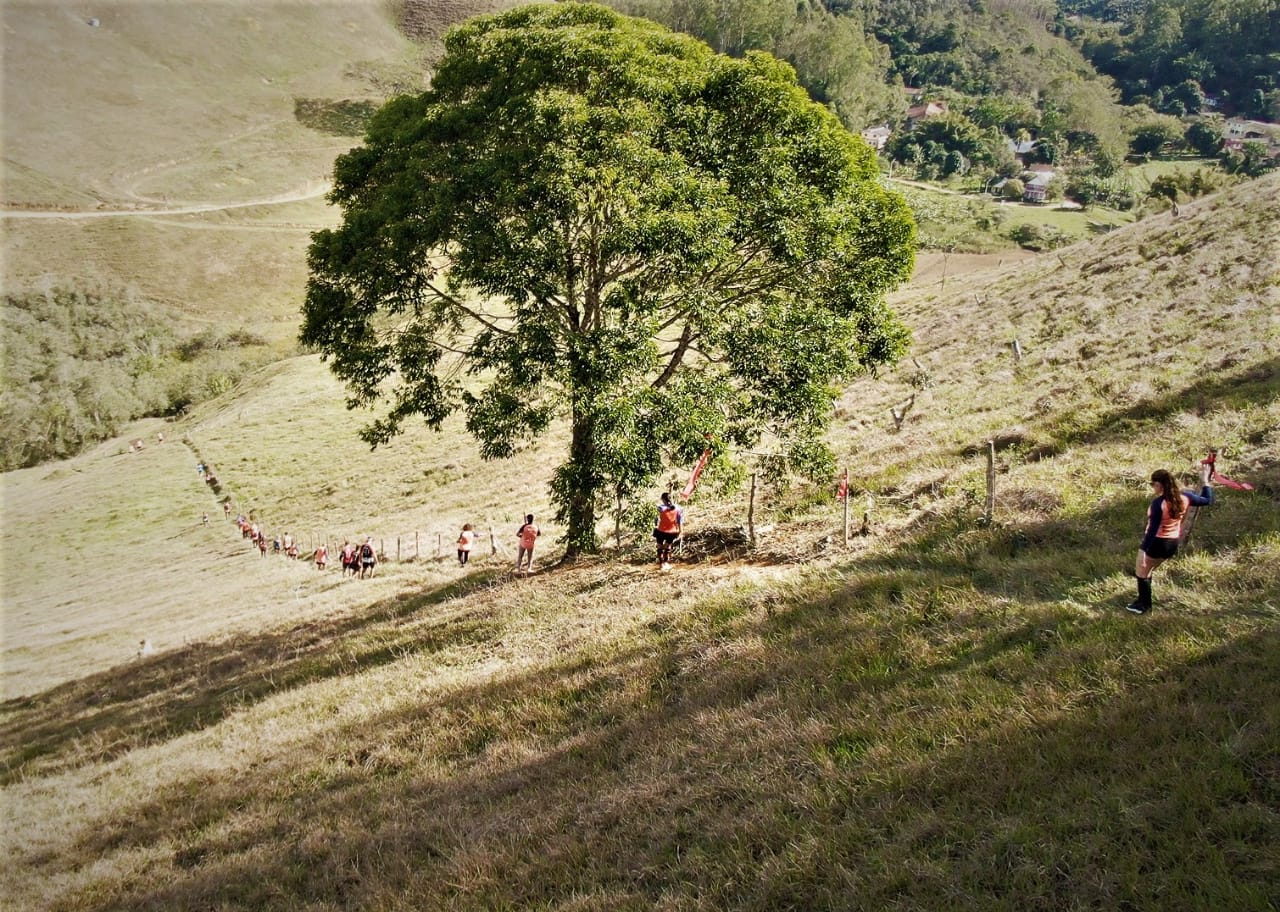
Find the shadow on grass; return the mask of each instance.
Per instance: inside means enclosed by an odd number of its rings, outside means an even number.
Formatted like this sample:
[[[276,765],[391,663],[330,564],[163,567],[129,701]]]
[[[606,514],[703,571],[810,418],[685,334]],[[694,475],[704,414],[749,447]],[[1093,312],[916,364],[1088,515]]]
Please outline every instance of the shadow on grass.
[[[484,570],[418,594],[401,596],[340,617],[304,622],[286,630],[240,635],[214,643],[198,643],[55,687],[38,695],[9,700],[0,705],[0,783],[116,757],[141,745],[202,729],[223,720],[229,713],[283,691],[317,681],[382,665],[414,653],[432,652],[492,638],[499,625],[475,610],[436,618],[422,616],[424,611],[495,583],[503,574]]]
[[[647,646],[468,688],[316,738],[256,769],[171,786],[93,827],[70,854],[28,861],[53,874],[81,859],[163,844],[173,850],[173,865],[76,907],[86,909],[372,907],[479,909],[553,908],[947,909],[1190,908],[1266,909],[1277,868],[1270,848],[1280,831],[1274,812],[1280,800],[1280,630],[1251,628],[1183,663],[1172,660],[1195,626],[1171,616],[1152,623],[1112,622],[1070,640],[1031,633],[1061,619],[1050,612],[978,641],[962,662],[947,657],[871,685],[848,645],[891,642],[905,627],[838,608],[839,592],[827,600],[789,607],[790,622],[753,621],[737,632],[763,634],[768,650],[730,662],[701,661],[726,632],[685,630],[657,654]],[[1135,674],[1122,663],[1144,649],[1163,659]],[[1078,685],[1063,686],[1064,670],[1082,666]],[[1032,656],[1023,648],[1030,638],[1047,644]],[[1041,695],[1056,688],[1066,705]]]
[[[1054,562],[1127,558],[1134,539],[1114,533],[1063,540],[1051,522],[1022,529],[1030,545],[1007,557],[1007,529],[985,530],[957,544],[959,528],[942,528],[895,556],[850,562],[839,574],[731,605],[719,598],[643,628],[625,648],[608,646],[423,697],[419,702],[325,731],[216,774],[202,767],[90,816],[68,846],[14,861],[54,883],[94,862],[94,887],[60,901],[81,910],[186,908],[715,909],[854,909],[1269,908],[1280,827],[1280,629],[1244,612],[1162,613],[1146,618],[1081,612],[1061,603],[1078,576],[1041,576],[1046,602],[1001,608],[997,598],[1046,561],[1035,542],[1043,534]],[[375,610],[351,636],[380,634],[441,598],[440,591]],[[1084,530],[1131,524],[1144,502],[1136,493],[1070,525]],[[343,643],[318,650],[330,668]]]

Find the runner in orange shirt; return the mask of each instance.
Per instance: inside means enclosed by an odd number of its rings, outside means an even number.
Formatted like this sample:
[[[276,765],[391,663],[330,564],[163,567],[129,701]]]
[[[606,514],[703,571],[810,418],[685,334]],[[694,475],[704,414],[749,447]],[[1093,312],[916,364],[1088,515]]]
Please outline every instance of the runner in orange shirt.
[[[672,503],[670,492],[664,492],[661,496],[656,523],[653,535],[657,543],[657,558],[662,570],[670,570],[671,564],[672,544],[682,536],[682,510]]]

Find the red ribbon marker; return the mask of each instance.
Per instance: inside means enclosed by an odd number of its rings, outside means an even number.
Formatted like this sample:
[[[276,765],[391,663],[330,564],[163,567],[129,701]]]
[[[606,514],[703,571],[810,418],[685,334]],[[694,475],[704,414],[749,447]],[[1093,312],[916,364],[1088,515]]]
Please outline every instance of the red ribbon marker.
[[[1246,491],[1254,491],[1254,486],[1247,482],[1239,482],[1217,473],[1216,466],[1217,450],[1211,450],[1209,457],[1201,461],[1201,465],[1208,465],[1210,469],[1209,477],[1211,481],[1215,481],[1223,486],[1237,490]]]
[[[693,493],[699,478],[711,454],[711,448],[709,447],[703,451],[694,468],[691,476],[688,482],[679,494],[679,498],[686,501]]]

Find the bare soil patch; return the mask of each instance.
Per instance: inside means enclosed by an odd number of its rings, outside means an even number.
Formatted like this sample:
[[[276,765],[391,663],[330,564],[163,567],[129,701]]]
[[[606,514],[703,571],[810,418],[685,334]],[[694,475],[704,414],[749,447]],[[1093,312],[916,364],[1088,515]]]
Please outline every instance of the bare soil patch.
[[[1038,254],[1019,248],[989,254],[975,254],[922,252],[917,254],[915,268],[911,281],[915,286],[940,281],[944,278],[1020,263],[1035,258]]]

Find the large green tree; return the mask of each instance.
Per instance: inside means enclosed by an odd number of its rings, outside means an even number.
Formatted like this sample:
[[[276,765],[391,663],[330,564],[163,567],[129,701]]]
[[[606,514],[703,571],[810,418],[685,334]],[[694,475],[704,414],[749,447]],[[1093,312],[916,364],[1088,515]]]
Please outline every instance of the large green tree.
[[[571,555],[596,547],[596,520],[603,503],[635,494],[664,468],[663,457],[683,461],[701,449],[708,434],[718,448],[760,445],[812,465],[824,463],[822,434],[839,380],[901,354],[908,334],[884,303],[884,292],[910,275],[915,230],[903,200],[879,184],[871,151],[803,93],[790,67],[761,52],[730,60],[697,41],[593,4],[528,5],[451,31],[429,92],[392,100],[373,117],[364,144],[337,160],[332,200],[345,210],[340,227],[314,235],[301,339],[321,351],[350,388],[352,407],[389,400],[389,409],[361,432],[372,445],[385,442],[413,415],[434,427],[461,408],[485,458],[506,458],[564,416],[572,433],[568,455],[551,484]]]

